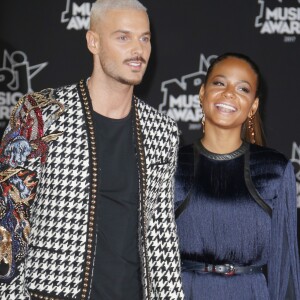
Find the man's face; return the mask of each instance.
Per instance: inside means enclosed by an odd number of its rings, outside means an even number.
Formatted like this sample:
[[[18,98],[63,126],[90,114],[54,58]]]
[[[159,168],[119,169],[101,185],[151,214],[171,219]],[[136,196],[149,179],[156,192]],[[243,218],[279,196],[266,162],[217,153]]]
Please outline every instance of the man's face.
[[[132,9],[122,9],[118,10],[108,10],[95,27],[99,37],[99,48],[98,55],[100,62],[100,71],[107,79],[111,79],[127,85],[136,85],[140,83],[142,79],[146,69],[151,51],[150,34],[149,20],[146,12]]]

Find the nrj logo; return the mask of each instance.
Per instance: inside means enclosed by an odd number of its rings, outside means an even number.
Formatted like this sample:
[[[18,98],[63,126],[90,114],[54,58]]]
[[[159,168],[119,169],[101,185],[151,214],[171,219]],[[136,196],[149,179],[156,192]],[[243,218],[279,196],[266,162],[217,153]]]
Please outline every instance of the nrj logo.
[[[182,76],[180,80],[175,78],[164,81],[161,85],[161,90],[163,94],[163,103],[159,105],[159,111],[164,112],[176,121],[181,123],[181,130],[184,126],[188,130],[197,130],[201,128],[201,124],[200,121],[202,117],[202,112],[199,103],[199,89],[212,59],[216,58],[216,54],[206,57],[201,53],[200,58],[199,70],[195,72]]]
[[[67,26],[66,29],[71,30],[71,29],[78,30],[86,30],[89,28],[91,4],[90,2],[86,2],[79,4],[78,5],[76,1],[67,0],[66,5],[66,9],[62,12],[61,17],[61,23],[65,24],[66,22]]]
[[[19,98],[25,94],[25,93],[32,92],[31,80],[44,68],[47,66],[48,62],[41,63],[36,65],[30,66],[27,56],[24,52],[20,51],[15,51],[10,54],[7,50],[4,50],[2,67],[0,69],[0,128],[4,127],[9,119],[14,106],[17,102]]]
[[[255,27],[259,29],[261,34],[268,34],[289,35],[284,40],[287,42],[292,42],[296,40],[296,35],[300,35],[300,8],[299,6],[300,0],[276,0],[278,1],[272,0],[266,1],[262,0],[258,0],[259,8],[259,13],[255,20]]]
[[[291,161],[295,169],[296,181],[297,181],[296,186],[297,184],[297,207],[300,208],[300,145],[296,145],[298,144],[295,142],[293,142],[292,149],[292,154]]]

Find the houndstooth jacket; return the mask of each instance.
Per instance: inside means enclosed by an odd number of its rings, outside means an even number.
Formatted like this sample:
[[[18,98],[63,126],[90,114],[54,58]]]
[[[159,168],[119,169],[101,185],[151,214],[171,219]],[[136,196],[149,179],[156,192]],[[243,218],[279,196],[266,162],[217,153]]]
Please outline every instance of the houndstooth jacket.
[[[16,105],[5,133],[0,149],[0,296],[1,300],[46,299],[50,300],[71,299],[89,299],[96,248],[95,229],[96,193],[98,187],[96,149],[91,103],[85,83],[82,81],[78,84],[55,89],[47,89],[40,92],[26,95]],[[139,174],[139,241],[144,299],[183,299],[180,275],[180,262],[175,224],[173,214],[173,176],[175,169],[178,144],[178,130],[175,122],[138,99],[134,96],[134,133]]]

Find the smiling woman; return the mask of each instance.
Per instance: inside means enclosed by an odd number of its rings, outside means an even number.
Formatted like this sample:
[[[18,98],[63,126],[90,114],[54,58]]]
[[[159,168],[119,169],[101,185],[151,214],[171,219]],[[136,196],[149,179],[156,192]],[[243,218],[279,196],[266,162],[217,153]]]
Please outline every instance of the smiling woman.
[[[272,149],[262,146],[263,140],[258,111],[260,95],[261,78],[258,68],[250,58],[241,54],[229,53],[219,56],[211,65],[200,91],[200,99],[204,116],[202,121],[204,137],[193,145],[180,148],[175,184],[175,205],[182,263],[182,276],[186,299],[214,300],[218,299],[227,300],[263,300],[300,299],[299,276],[299,261],[296,234],[296,207],[295,178],[292,165],[283,155]]]
[[[264,138],[258,106],[259,106],[259,100],[261,97],[261,80],[262,82],[260,71],[256,64],[249,58],[243,54],[235,53],[226,53],[226,54],[219,56],[211,65],[207,73],[204,84],[200,90],[200,98],[204,99],[204,95],[206,87],[211,92],[211,86],[219,87],[218,89],[214,89],[215,92],[226,92],[225,96],[226,100],[216,104],[217,107],[231,110],[237,116],[241,109],[238,109],[230,104],[232,95],[230,89],[232,88],[236,90],[236,95],[239,97],[241,105],[249,105],[247,118],[241,119],[243,123],[241,133],[241,138],[249,142],[264,146]],[[216,68],[215,67],[218,63],[223,61],[223,63]],[[204,101],[199,101],[202,106]],[[208,80],[213,81],[208,84]],[[218,73],[224,71],[224,74]]]

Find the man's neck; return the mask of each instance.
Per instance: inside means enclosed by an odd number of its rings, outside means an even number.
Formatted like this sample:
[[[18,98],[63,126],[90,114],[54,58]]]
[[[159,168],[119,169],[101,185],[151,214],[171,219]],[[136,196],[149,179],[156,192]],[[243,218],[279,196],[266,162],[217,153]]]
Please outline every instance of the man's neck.
[[[92,76],[88,81],[88,87],[94,111],[104,116],[115,119],[119,119],[123,118],[128,115],[131,109],[132,101],[133,90],[133,86],[117,83],[116,82],[103,84],[103,83]]]

